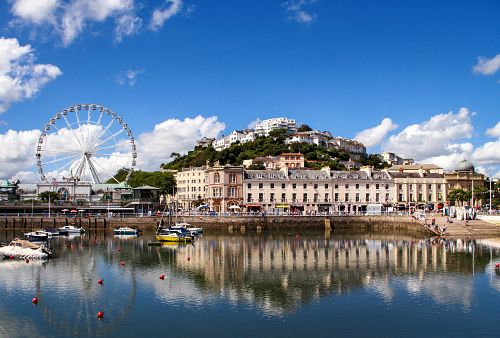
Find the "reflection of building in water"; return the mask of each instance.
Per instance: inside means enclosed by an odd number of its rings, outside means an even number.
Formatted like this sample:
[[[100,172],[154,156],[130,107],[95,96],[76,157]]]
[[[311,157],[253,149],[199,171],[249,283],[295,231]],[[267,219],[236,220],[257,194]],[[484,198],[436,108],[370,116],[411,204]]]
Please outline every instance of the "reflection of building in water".
[[[474,264],[470,254],[474,249],[476,255],[482,255],[481,246],[477,247],[473,241],[449,241],[441,243],[433,243],[423,240],[399,240],[331,239],[300,240],[277,238],[236,238],[235,237],[206,237],[200,242],[177,251],[177,267],[197,271],[203,275],[208,286],[227,295],[236,301],[250,300],[267,313],[278,314],[294,309],[301,303],[307,302],[322,295],[335,293],[340,295],[358,287],[376,286],[380,288],[391,288],[384,281],[393,279],[411,277],[412,283],[405,284],[409,291],[428,293],[437,301],[441,301],[443,292],[448,292],[446,299],[467,306],[471,301],[473,287],[457,287],[473,281],[450,281],[448,275],[446,279],[452,287],[437,293],[432,290],[444,280],[439,276],[446,272],[460,272],[460,278],[470,279],[474,268],[481,271],[487,262],[478,261]],[[385,299],[390,290],[379,290]]]

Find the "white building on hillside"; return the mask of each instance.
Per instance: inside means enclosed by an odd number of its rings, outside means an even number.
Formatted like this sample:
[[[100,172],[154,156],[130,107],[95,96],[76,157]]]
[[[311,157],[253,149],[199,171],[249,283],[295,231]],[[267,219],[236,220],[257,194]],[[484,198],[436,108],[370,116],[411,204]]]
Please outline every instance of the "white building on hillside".
[[[359,160],[360,155],[366,155],[366,148],[361,142],[340,137],[335,137],[329,141],[330,146],[336,149],[340,149],[346,151],[352,155],[354,159]]]
[[[219,138],[212,142],[212,145],[216,151],[221,151],[230,147],[234,143],[238,142],[243,143],[250,142],[255,140],[255,134],[253,130],[247,130],[240,131],[236,130],[232,131],[229,135]]]
[[[391,152],[384,152],[380,154],[381,159],[386,162],[392,165],[406,165],[413,164],[414,160],[410,158],[406,159],[403,158]]]
[[[295,119],[290,119],[281,117],[279,118],[273,118],[264,120],[257,124],[255,128],[255,134],[265,136],[269,136],[270,131],[277,129],[287,129],[289,134],[293,134],[297,131],[297,127]]]
[[[326,131],[322,132],[316,130],[316,131],[297,132],[291,135],[284,141],[288,144],[293,143],[302,143],[315,144],[322,147],[328,147],[328,142],[332,137],[331,133]]]

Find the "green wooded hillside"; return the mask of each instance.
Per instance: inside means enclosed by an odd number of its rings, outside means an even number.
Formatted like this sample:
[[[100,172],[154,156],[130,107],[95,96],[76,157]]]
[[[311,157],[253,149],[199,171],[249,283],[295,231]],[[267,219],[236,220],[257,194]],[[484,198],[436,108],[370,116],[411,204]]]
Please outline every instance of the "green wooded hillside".
[[[172,153],[173,161],[162,165],[162,168],[167,169],[179,170],[183,168],[192,166],[195,167],[205,165],[207,162],[212,165],[217,161],[221,164],[241,165],[244,160],[252,159],[262,156],[277,156],[283,153],[290,152],[299,152],[305,155],[305,166],[309,168],[318,169],[325,166],[329,166],[333,170],[346,170],[345,166],[340,163],[340,161],[347,161],[350,157],[349,153],[341,150],[331,149],[325,149],[314,144],[300,143],[285,144],[286,130],[273,130],[269,137],[258,137],[254,141],[242,144],[238,142],[231,145],[228,149],[218,152],[212,147],[195,147],[195,149],[182,156],[177,153]],[[364,164],[369,164],[375,167],[384,167],[376,155],[370,155],[360,160]]]

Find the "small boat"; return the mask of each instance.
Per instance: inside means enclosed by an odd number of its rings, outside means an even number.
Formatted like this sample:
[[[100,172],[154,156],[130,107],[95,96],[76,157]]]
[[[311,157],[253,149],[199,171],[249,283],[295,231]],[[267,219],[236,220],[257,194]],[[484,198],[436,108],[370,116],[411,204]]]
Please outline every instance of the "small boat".
[[[174,229],[185,229],[193,235],[199,235],[203,233],[203,228],[195,227],[191,226],[191,224],[187,223],[177,223],[169,228]]]
[[[163,228],[156,232],[156,238],[158,241],[175,242],[191,242],[194,236],[189,233],[189,232],[182,229],[175,229]]]
[[[129,227],[121,227],[117,229],[113,229],[114,235],[135,235],[137,236],[142,234],[142,230],[138,229],[134,229]]]
[[[52,233],[41,230],[34,230],[36,231],[29,232],[24,234],[26,240],[31,241],[47,241],[47,240],[52,238]]]
[[[57,236],[64,235],[64,232],[62,235],[61,233],[58,229],[52,228],[48,227],[50,228],[44,228],[43,231],[44,231],[51,234],[53,236]]]
[[[19,239],[15,238],[17,239],[12,240],[10,244],[5,246],[0,247],[0,253],[5,257],[10,257],[18,259],[46,259],[52,256],[51,250],[44,245],[32,243],[28,241]]]
[[[66,225],[68,226],[64,226],[58,229],[60,233],[69,234],[81,234],[85,233],[85,229],[81,228],[83,227],[78,228],[72,225]]]

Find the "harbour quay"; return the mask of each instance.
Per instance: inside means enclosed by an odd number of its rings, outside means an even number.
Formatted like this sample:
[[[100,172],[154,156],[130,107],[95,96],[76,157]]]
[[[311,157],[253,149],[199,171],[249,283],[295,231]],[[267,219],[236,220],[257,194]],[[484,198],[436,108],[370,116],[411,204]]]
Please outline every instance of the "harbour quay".
[[[317,216],[311,215],[307,216],[245,215],[220,215],[216,216],[204,215],[180,215],[176,217],[75,217],[28,217],[8,216],[0,217],[0,230],[29,230],[50,227],[56,228],[72,224],[90,230],[110,230],[124,226],[127,226],[142,230],[155,229],[160,225],[167,226],[178,222],[187,223],[209,230],[221,230],[246,232],[251,231],[255,232],[282,230],[294,231],[299,232],[303,230],[323,230],[334,233],[339,232],[357,233],[361,232],[388,233],[410,233],[418,237],[436,236],[424,223],[407,214],[392,214],[390,215],[381,215]],[[500,236],[500,220],[487,220],[479,219],[467,221],[459,221],[455,220],[448,223],[447,218],[439,215],[429,214],[427,218],[440,226],[446,226],[446,232],[442,235],[448,238],[484,238]]]

